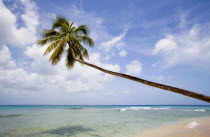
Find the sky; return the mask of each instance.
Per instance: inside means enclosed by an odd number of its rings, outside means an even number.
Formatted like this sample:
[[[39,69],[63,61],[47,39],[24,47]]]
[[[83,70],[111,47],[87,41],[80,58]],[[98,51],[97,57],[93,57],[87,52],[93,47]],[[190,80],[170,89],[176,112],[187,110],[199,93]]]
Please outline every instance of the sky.
[[[60,1],[56,0],[45,1],[41,0],[0,0],[0,27],[1,25],[0,38],[0,105],[29,105],[33,104],[40,105],[126,105],[156,105],[177,104],[200,105],[207,105],[208,103],[171,92],[151,87],[132,81],[114,76],[109,75],[84,65],[76,64],[74,68],[70,70],[65,67],[65,61],[64,57],[56,66],[52,66],[49,60],[49,56],[42,56],[47,46],[41,47],[37,47],[36,41],[41,38],[41,32],[45,29],[50,29],[54,18],[57,16],[64,16],[74,22],[75,26],[87,24],[90,30],[90,37],[94,39],[95,44],[94,48],[88,48],[90,56],[86,61],[104,68],[110,70],[131,75],[156,82],[189,90],[210,96],[210,7],[210,0],[186,0],[182,1],[172,0],[114,0],[99,1],[97,0],[64,0]]]

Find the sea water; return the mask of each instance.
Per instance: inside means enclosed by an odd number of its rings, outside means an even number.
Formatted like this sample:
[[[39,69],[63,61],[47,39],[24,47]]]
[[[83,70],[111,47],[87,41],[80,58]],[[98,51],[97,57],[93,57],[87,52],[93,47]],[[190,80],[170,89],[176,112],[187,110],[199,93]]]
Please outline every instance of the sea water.
[[[0,137],[64,137],[68,136],[77,137],[132,137],[144,131],[162,126],[173,122],[190,118],[206,117],[210,116],[210,106],[142,106],[75,106],[49,106],[0,106]]]

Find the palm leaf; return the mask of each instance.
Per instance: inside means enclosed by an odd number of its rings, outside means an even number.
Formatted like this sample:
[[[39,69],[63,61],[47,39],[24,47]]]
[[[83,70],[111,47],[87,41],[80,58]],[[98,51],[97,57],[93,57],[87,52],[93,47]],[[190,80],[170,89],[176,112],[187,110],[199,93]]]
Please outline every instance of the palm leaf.
[[[52,65],[53,65],[57,64],[60,60],[62,55],[63,54],[66,43],[63,41],[65,40],[61,41],[59,45],[52,54],[49,60],[51,61]]]
[[[89,55],[87,49],[86,49],[79,43],[78,42],[76,46],[80,51],[81,53],[84,58],[89,58]]]
[[[71,69],[71,67],[72,69],[75,63],[75,60],[73,56],[73,54],[70,48],[67,50],[66,63],[67,68]]]
[[[42,35],[43,39],[44,37],[55,36],[59,36],[61,33],[55,30],[44,30],[42,33]]]
[[[48,54],[60,44],[58,43],[62,40],[59,39],[50,44],[46,50],[45,49],[44,55],[47,55]]]
[[[55,21],[52,26],[52,30],[58,29],[62,32],[68,32],[70,27],[68,26],[70,26],[69,21],[69,20],[64,17],[60,16],[59,16],[57,17],[56,17]]]
[[[89,27],[88,29],[87,25],[81,25],[78,27],[77,28],[75,31],[75,33],[77,33],[79,35],[88,35],[89,33]]]
[[[54,41],[60,38],[59,36],[48,36],[50,37],[46,37],[37,41],[37,46],[42,46],[46,45],[46,44]]]
[[[83,43],[89,45],[87,46],[93,47],[94,46],[94,42],[90,37],[86,36],[77,36],[77,37],[81,43],[82,41]]]

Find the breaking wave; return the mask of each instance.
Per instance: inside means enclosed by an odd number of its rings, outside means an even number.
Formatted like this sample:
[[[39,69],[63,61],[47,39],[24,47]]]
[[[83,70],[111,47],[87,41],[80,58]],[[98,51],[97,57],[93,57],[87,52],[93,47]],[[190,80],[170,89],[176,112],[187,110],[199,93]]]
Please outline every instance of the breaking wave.
[[[176,109],[179,111],[188,111],[201,112],[205,112],[207,110],[203,109],[194,109],[188,110],[180,109]]]
[[[203,109],[196,109],[193,111],[197,111],[204,112],[207,110]]]
[[[170,109],[170,107],[161,107],[157,108],[153,107],[131,107],[127,108],[120,108],[119,111],[124,112],[122,111],[131,110],[163,110]]]
[[[176,109],[168,107],[130,107],[126,108],[118,108],[119,111],[124,112],[122,111],[133,110],[166,110],[171,109],[169,110],[183,111],[189,111],[200,112],[204,112],[207,110],[203,109],[186,109],[188,110],[184,109]]]

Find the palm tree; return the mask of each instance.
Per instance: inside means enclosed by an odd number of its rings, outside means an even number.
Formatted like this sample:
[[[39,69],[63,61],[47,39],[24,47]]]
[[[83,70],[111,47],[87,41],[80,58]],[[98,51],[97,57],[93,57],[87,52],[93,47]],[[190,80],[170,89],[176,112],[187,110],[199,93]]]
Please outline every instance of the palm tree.
[[[170,86],[153,82],[132,76],[107,70],[97,66],[84,61],[84,58],[88,58],[89,56],[88,52],[86,48],[84,48],[82,44],[85,44],[91,47],[93,47],[94,43],[92,39],[88,36],[89,32],[88,28],[86,25],[82,25],[77,27],[73,26],[74,22],[69,22],[68,18],[62,17],[56,17],[53,24],[52,23],[52,28],[48,30],[43,30],[43,34],[41,39],[37,41],[37,45],[39,46],[43,46],[47,44],[48,43],[50,43],[45,52],[44,51],[44,55],[46,55],[53,51],[53,52],[49,60],[52,64],[53,65],[57,64],[60,60],[64,52],[66,52],[66,65],[68,68],[72,68],[76,62],[92,67],[106,73],[116,76],[122,77],[128,79],[145,84],[151,86],[162,89],[170,91],[177,93],[197,99],[208,102],[210,103],[210,96],[208,96],[190,91]]]

